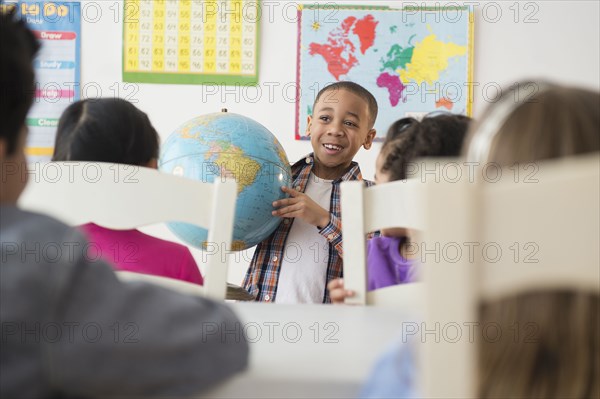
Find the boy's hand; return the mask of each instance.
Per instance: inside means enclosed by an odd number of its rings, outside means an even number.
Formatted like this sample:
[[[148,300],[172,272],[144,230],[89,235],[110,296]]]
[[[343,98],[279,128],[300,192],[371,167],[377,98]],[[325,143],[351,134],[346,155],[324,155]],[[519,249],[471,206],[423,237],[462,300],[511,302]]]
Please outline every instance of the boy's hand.
[[[320,206],[307,195],[294,189],[283,186],[282,191],[289,194],[291,198],[280,200],[273,202],[273,207],[280,208],[272,212],[272,215],[287,218],[299,218],[312,225],[322,228],[326,226],[330,220],[329,212]]]
[[[338,278],[329,282],[327,288],[329,292],[330,297],[333,304],[343,304],[346,297],[350,297],[354,296],[354,292],[351,290],[345,290],[344,287],[343,279]]]

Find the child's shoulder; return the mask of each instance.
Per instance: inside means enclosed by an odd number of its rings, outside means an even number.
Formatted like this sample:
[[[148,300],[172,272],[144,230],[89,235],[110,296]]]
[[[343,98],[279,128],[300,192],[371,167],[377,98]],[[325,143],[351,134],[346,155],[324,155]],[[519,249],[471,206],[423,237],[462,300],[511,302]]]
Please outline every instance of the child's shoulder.
[[[312,153],[302,157],[297,161],[291,165],[292,172],[298,171],[314,162],[314,156]]]
[[[350,168],[348,170],[341,178],[342,181],[363,181],[366,186],[369,187],[375,185],[375,182],[363,178],[360,166],[357,161],[352,161]]]
[[[41,243],[48,242],[53,242],[68,237],[71,239],[77,238],[81,235],[75,230],[60,221],[49,216],[33,212],[22,210],[17,207],[11,206],[2,206],[0,209],[0,226],[3,242],[9,239],[13,239],[17,242],[23,242],[22,240]]]
[[[135,235],[132,235],[139,245],[145,247],[149,251],[160,253],[180,256],[191,255],[189,249],[184,245],[178,243],[153,236],[142,232],[138,230],[135,230]]]

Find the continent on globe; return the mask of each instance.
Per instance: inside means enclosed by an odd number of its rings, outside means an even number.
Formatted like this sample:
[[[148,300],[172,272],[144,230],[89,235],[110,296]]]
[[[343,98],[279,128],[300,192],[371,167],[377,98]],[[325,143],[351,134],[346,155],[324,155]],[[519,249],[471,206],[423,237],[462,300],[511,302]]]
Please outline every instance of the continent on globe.
[[[458,45],[451,42],[447,43],[437,40],[437,36],[432,33],[415,45],[413,52],[411,61],[406,66],[406,68],[398,68],[397,71],[402,82],[406,83],[411,80],[415,82],[419,85],[424,82],[428,84],[432,84],[439,79],[440,73],[446,70],[449,65],[449,59],[453,57],[466,55],[467,47]]]
[[[237,189],[238,195],[249,186],[255,182],[258,173],[260,169],[260,164],[251,158],[244,155],[244,151],[231,143],[221,141],[210,142],[210,149],[205,155],[206,160],[214,163],[218,169],[219,176],[233,177],[237,183]]]
[[[269,236],[280,223],[280,218],[272,216],[272,202],[286,197],[280,187],[291,185],[291,170],[285,151],[275,136],[263,126],[251,119],[234,113],[222,112],[197,117],[183,124],[171,134],[162,147],[158,166],[161,171],[205,182],[210,182],[227,177],[234,178],[238,186],[233,242],[231,250],[241,250],[254,246]],[[207,241],[208,233],[206,229],[180,222],[172,222],[167,225],[178,237],[187,243],[198,248],[207,249],[210,245]],[[183,197],[181,201],[189,200]]]
[[[358,21],[356,17],[348,17],[343,21],[341,25],[330,32],[326,44],[314,43],[309,43],[309,55],[321,55],[327,63],[328,70],[338,82],[341,76],[347,74],[352,68],[358,64],[358,59],[355,53],[356,47],[350,36],[350,32],[358,37],[360,48],[360,52],[364,55],[367,50],[372,47],[376,37],[376,28],[378,23],[370,13]]]

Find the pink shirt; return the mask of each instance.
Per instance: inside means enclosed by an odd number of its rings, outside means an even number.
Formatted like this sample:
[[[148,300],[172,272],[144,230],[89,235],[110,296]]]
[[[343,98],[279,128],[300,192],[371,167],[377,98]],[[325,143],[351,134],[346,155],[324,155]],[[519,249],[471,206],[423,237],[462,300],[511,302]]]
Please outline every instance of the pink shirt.
[[[188,248],[182,245],[147,235],[137,230],[112,230],[91,223],[80,226],[80,230],[86,235],[90,243],[87,255],[92,259],[100,258],[114,266],[116,270],[129,271],[172,278],[203,285],[203,279],[198,267]]]

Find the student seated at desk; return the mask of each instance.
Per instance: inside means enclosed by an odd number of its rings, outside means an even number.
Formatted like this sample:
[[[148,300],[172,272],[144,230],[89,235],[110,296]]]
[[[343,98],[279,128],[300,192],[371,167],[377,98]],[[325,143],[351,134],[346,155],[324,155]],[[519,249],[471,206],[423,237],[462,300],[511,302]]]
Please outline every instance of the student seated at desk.
[[[459,155],[470,121],[465,115],[441,114],[437,116],[427,116],[421,121],[411,118],[404,118],[397,121],[391,126],[376,162],[376,171],[375,180],[377,184],[406,179],[410,163],[421,157],[454,157]],[[373,290],[393,285],[416,281],[416,260],[411,258],[410,249],[410,232],[403,228],[381,230],[381,236],[370,239],[367,244],[367,289]],[[355,295],[352,290],[344,290],[343,279],[335,279],[329,283],[328,287],[333,304],[342,304],[345,298]]]
[[[147,115],[125,100],[113,98],[84,100],[73,103],[63,113],[58,124],[53,161],[92,161],[125,164],[156,169],[159,149],[159,138]],[[91,223],[79,227],[93,244],[103,260],[121,270],[167,277],[203,285],[203,279],[198,267],[188,248],[182,245],[147,235],[136,229],[128,230],[114,230]]]
[[[600,398],[600,346],[598,342],[600,331],[600,296],[596,293],[549,289],[523,293],[479,304],[479,325],[495,324],[499,331],[512,331],[516,326],[536,325],[536,340],[514,340],[513,334],[501,334],[498,340],[478,339],[478,398]],[[465,141],[464,153],[467,161],[483,164],[493,162],[506,167],[538,161],[596,152],[600,151],[600,93],[585,90],[534,83],[537,91],[531,95],[531,84],[526,94],[513,92],[524,85],[515,85],[503,95],[502,99],[490,106],[479,123],[472,127]],[[416,365],[416,348],[409,343],[397,345],[386,353],[375,366],[361,396],[368,398],[397,398],[420,397],[416,384],[418,369]],[[478,128],[494,120],[495,130],[484,133]]]
[[[32,32],[11,13],[0,12],[0,168],[2,176],[0,183],[0,322],[2,330],[0,356],[0,398],[77,397],[94,398],[159,396],[166,397],[186,397],[212,387],[247,366],[248,345],[242,333],[232,334],[241,323],[227,306],[202,298],[188,296],[147,284],[126,284],[119,281],[111,268],[102,261],[91,263],[83,251],[87,244],[80,233],[49,217],[21,210],[15,205],[27,182],[25,144],[27,139],[26,116],[35,96],[33,58],[40,47]]]
[[[340,201],[340,185],[342,181],[362,180],[362,175],[358,164],[352,160],[360,148],[370,149],[376,132],[373,128],[378,110],[377,102],[371,93],[356,83],[343,81],[334,83],[323,88],[316,97],[313,109],[313,115],[308,117],[307,134],[311,139],[313,153],[301,159],[292,166],[293,189],[282,188],[291,198],[275,201],[273,215],[281,217],[282,221],[273,234],[258,245],[244,280],[244,287],[260,301],[282,303],[330,303],[329,293],[326,288],[328,282],[342,275],[342,243]],[[287,257],[288,247],[300,256]]]

